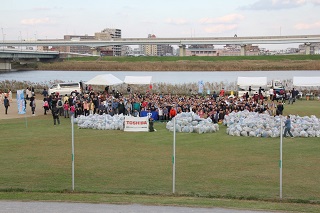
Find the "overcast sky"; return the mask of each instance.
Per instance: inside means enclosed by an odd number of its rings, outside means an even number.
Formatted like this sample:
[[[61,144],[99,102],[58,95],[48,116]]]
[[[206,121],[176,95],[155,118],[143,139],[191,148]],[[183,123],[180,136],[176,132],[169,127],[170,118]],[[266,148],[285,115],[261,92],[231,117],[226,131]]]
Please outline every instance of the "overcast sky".
[[[121,28],[123,38],[144,38],[153,33],[159,38],[178,37],[218,37],[238,35],[239,36],[296,35],[320,34],[320,0],[152,0],[63,0],[8,0],[1,2],[0,15],[1,39],[18,40],[21,34],[23,39],[62,38],[64,34],[94,35],[94,32],[99,32],[105,28]]]

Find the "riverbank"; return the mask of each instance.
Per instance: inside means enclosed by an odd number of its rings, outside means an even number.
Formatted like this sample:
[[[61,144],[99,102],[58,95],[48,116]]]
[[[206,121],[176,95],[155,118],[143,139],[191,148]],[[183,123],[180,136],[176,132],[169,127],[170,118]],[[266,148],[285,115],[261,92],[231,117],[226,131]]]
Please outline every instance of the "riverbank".
[[[213,62],[201,61],[195,61],[159,62],[130,62],[98,61],[63,61],[65,62],[43,63],[39,63],[37,69],[40,70],[62,70],[71,71],[75,70],[79,71],[83,70],[102,71],[256,71],[258,70],[262,71],[277,70],[320,70],[320,61],[247,61],[217,61]]]
[[[292,70],[320,70],[320,55],[291,55],[289,56],[239,56],[235,57],[231,56],[217,57],[155,57],[91,57],[71,58],[62,62],[44,63],[37,63],[37,70],[67,70],[71,71],[75,70],[110,71],[247,71]]]

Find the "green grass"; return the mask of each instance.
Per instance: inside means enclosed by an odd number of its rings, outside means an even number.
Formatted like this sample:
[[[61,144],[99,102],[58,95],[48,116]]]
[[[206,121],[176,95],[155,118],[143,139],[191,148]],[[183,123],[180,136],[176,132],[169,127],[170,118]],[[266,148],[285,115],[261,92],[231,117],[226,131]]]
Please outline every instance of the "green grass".
[[[178,133],[176,139],[176,193],[172,198],[172,147],[173,133],[166,130],[164,123],[155,122],[156,133],[134,133],[118,131],[106,131],[75,128],[75,193],[70,194],[71,188],[71,127],[69,119],[61,118],[61,126],[53,126],[52,116],[43,116],[27,118],[28,128],[24,119],[0,120],[0,133],[1,137],[0,146],[0,199],[63,200],[93,202],[122,202],[118,196],[123,197],[123,202],[166,205],[211,206],[283,210],[288,206],[294,211],[300,212],[304,207],[312,212],[320,209],[320,185],[318,180],[320,175],[319,154],[320,145],[319,138],[305,138],[285,139],[283,146],[283,201],[279,201],[279,138],[266,138],[234,137],[226,135],[224,126],[220,126],[220,132],[209,134],[192,134]],[[314,115],[320,118],[319,101],[298,101],[293,105],[285,105],[285,114]],[[241,203],[236,207],[234,203]],[[233,200],[231,205],[229,199]],[[216,200],[211,198],[220,198]]]
[[[160,57],[156,56],[134,57],[111,57],[107,56],[103,57],[75,57],[67,60],[80,61],[94,61],[100,59],[103,61],[129,62],[141,62],[148,61],[152,62],[165,61],[232,61],[255,60],[277,61],[294,60],[320,60],[320,55],[271,55],[269,56],[221,56],[217,57],[203,56],[190,56],[178,57],[166,56]]]

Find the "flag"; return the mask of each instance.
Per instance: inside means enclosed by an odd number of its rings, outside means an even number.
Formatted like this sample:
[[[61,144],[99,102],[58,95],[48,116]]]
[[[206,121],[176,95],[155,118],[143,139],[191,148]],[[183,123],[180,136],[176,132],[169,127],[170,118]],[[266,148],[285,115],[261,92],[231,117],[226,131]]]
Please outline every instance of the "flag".
[[[198,82],[198,93],[203,93],[204,85],[204,84],[203,80],[202,80]]]
[[[24,90],[17,90],[17,100],[18,114],[26,114],[25,100],[24,97]]]

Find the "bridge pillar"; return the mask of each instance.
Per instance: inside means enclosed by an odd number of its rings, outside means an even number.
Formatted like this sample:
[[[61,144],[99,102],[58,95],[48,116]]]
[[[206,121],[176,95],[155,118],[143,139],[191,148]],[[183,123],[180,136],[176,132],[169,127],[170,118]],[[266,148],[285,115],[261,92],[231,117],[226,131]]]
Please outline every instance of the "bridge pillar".
[[[93,48],[95,47],[91,48],[92,52],[92,54],[96,56],[100,56],[101,54],[100,48],[99,47]]]
[[[10,71],[11,69],[11,63],[8,61],[0,61],[0,71]]]
[[[311,53],[311,43],[305,43],[305,53],[306,55],[310,55]]]
[[[186,45],[179,45],[179,56],[186,56]]]
[[[246,56],[246,45],[241,45],[240,55],[242,56]]]

